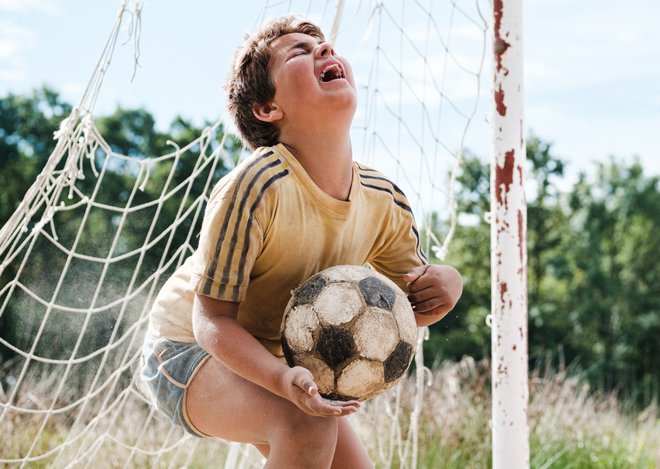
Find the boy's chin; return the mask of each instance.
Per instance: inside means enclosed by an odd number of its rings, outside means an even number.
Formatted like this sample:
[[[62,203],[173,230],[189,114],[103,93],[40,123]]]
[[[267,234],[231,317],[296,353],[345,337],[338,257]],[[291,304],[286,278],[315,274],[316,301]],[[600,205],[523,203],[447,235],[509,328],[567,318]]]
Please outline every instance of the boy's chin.
[[[357,96],[355,92],[351,89],[346,91],[345,93],[337,94],[333,97],[332,102],[338,107],[338,112],[343,112],[345,111],[350,112],[352,116],[357,108]]]
[[[356,101],[350,101],[352,102],[347,102],[333,110],[330,117],[334,120],[346,120],[350,124],[354,118],[357,107]]]

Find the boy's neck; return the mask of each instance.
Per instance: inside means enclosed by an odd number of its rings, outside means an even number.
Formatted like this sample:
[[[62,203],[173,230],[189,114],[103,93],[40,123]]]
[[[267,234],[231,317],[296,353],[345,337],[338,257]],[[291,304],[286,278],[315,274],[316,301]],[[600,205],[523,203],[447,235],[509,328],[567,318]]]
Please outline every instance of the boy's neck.
[[[304,139],[299,138],[294,142],[282,142],[300,163],[313,181],[319,188],[332,197],[339,200],[348,200],[352,183],[352,149],[349,135],[342,139],[326,139],[322,138]]]

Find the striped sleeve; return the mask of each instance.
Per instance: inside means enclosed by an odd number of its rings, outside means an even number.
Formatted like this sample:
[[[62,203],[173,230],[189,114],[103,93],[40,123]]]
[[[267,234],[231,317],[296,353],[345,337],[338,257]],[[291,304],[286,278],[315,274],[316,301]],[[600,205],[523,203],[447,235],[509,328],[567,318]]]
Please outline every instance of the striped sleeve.
[[[397,283],[402,283],[399,277],[416,266],[429,263],[423,251],[420,237],[409,201],[401,189],[381,173],[363,165],[358,165],[361,186],[367,190],[374,191],[382,195],[383,204],[382,209],[383,216],[387,218],[387,223],[383,224],[385,232],[381,234],[383,240],[381,249],[371,261],[372,265],[377,269]]]
[[[238,170],[229,176],[231,180],[223,185],[222,190],[213,197],[205,214],[197,253],[201,261],[194,276],[194,287],[197,293],[221,300],[238,302],[244,300],[249,282],[250,273],[263,244],[263,230],[258,218],[260,206],[270,187],[278,181],[289,174],[289,170],[284,167],[282,157],[269,150],[250,159]]]

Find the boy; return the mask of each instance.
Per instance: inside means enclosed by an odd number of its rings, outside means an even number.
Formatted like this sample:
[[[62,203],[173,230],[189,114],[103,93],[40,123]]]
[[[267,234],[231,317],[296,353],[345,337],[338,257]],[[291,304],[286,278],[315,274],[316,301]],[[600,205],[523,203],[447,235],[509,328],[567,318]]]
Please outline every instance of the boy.
[[[349,132],[356,105],[356,89],[350,65],[335,53],[316,25],[291,17],[283,17],[268,23],[239,49],[227,85],[229,109],[246,144],[255,152],[215,186],[205,213],[198,250],[168,280],[155,301],[144,348],[146,363],[142,372],[153,393],[158,407],[194,436],[210,436],[254,444],[267,459],[266,467],[355,468],[374,467],[346,417],[358,410],[359,402],[330,402],[320,396],[310,372],[302,367],[289,368],[282,359],[279,330],[283,312],[291,291],[312,274],[337,264],[370,264],[408,291],[419,327],[432,324],[451,311],[460,296],[463,284],[457,271],[449,266],[428,265],[421,251],[412,213],[404,195],[382,174],[353,162]]]

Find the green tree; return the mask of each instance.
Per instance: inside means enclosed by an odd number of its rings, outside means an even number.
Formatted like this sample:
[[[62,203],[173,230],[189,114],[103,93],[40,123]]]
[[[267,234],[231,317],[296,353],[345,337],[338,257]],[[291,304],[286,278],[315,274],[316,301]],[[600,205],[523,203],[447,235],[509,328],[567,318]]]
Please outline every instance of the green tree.
[[[564,208],[565,194],[560,191],[558,184],[564,175],[565,163],[559,158],[552,154],[552,144],[543,141],[533,134],[527,138],[527,263],[529,352],[533,361],[542,361],[560,352],[575,356],[574,344],[565,342],[564,338],[571,332],[573,326],[566,319],[562,298],[569,294],[568,289],[569,283],[561,273],[567,271],[567,253],[564,249],[569,232],[568,215]]]
[[[455,266],[460,270],[464,284],[463,295],[455,309],[441,321],[431,326],[430,338],[425,344],[425,354],[429,365],[442,359],[458,360],[465,355],[481,358],[490,355],[490,330],[485,322],[490,310],[490,242],[489,225],[484,221],[490,209],[489,188],[489,166],[476,156],[466,155],[462,169],[457,180],[457,213],[460,214],[459,223],[445,262]],[[448,229],[435,214],[431,222],[440,240]],[[431,261],[438,262],[437,258]]]
[[[606,164],[599,164],[592,181],[583,173],[569,195],[571,235],[566,244],[568,268],[561,276],[571,285],[564,309],[568,320],[573,324],[573,336],[568,340],[583,344],[581,359],[591,368],[594,381],[609,389],[618,389],[642,402],[648,402],[651,397],[658,397],[660,338],[660,267],[657,262],[657,234],[660,230],[660,199],[658,176],[646,177],[639,162],[627,165],[611,161]]]
[[[192,143],[210,124],[199,127],[180,117],[175,118],[166,132],[157,131],[153,116],[146,110],[118,108],[113,114],[98,118],[95,123],[105,141],[95,152],[92,160],[83,163],[84,178],[76,182],[76,187],[94,202],[121,209],[155,201],[134,212],[92,207],[82,202],[77,209],[58,211],[55,216],[58,243],[68,250],[77,238],[76,253],[101,258],[111,254],[115,256],[143,247],[151,230],[150,240],[164,232],[168,234],[145,253],[140,269],[136,270],[139,254],[111,264],[105,273],[96,306],[110,303],[124,296],[128,284],[135,275],[138,285],[153,273],[166,252],[173,252],[188,239],[194,244],[197,237],[188,235],[198,229],[202,218],[185,217],[181,223],[174,225],[180,207],[189,208],[195,197],[227,172],[224,161],[220,159],[213,169],[199,170],[199,151],[209,156],[222,145],[234,162],[242,150],[237,138],[223,138],[223,128],[204,133],[209,137],[201,143]],[[2,185],[2,224],[8,218],[43,167],[54,146],[53,133],[71,109],[54,91],[43,89],[26,96],[10,95],[0,100],[2,111],[0,122],[0,181]],[[91,298],[102,275],[103,264],[79,257],[72,258],[41,235],[32,248],[20,274],[20,282],[47,301],[53,300],[56,304],[85,309],[91,306]],[[44,319],[44,307],[17,288],[0,317],[0,326],[3,338],[21,350],[29,350]],[[71,313],[54,308],[49,315],[35,353],[52,358],[68,358],[82,329],[83,317],[72,320]],[[114,328],[125,328],[134,318],[127,316],[119,323],[119,306],[90,316],[91,322],[77,355],[88,353],[106,345]],[[14,261],[4,270],[0,288],[17,276],[20,258]],[[66,272],[64,280],[65,288],[54,298],[54,289],[62,272]],[[65,192],[60,202],[73,207],[81,199],[76,195],[70,200]],[[141,167],[150,167],[148,180],[140,176],[141,161],[154,161]],[[178,158],[157,159],[161,155],[175,152]],[[13,353],[1,347],[0,354],[7,359]]]
[[[619,389],[645,404],[658,396],[660,316],[659,268],[656,261],[657,244],[654,240],[660,224],[660,197],[658,193],[658,177],[647,177],[638,163],[629,165],[613,162],[597,165],[593,178],[583,174],[572,188],[561,190],[559,186],[566,165],[552,153],[552,145],[532,135],[527,140],[527,216],[529,339],[530,364],[534,366],[559,355],[561,364],[567,363],[587,373],[592,383],[600,389]],[[458,209],[462,222],[458,228],[447,260],[462,272],[465,284],[463,297],[453,313],[431,328],[433,334],[425,347],[431,362],[437,357],[455,359],[467,354],[480,358],[490,354],[490,331],[484,324],[490,309],[490,260],[489,227],[483,220],[489,208],[489,166],[477,158],[468,156],[459,179]],[[435,217],[436,232],[441,236],[446,227]]]
[[[60,121],[70,113],[71,106],[61,100],[56,92],[48,88],[40,88],[26,95],[9,94],[0,98],[0,188],[0,226],[4,224],[11,215],[36,177],[43,167],[54,147],[53,133],[58,129]]]

